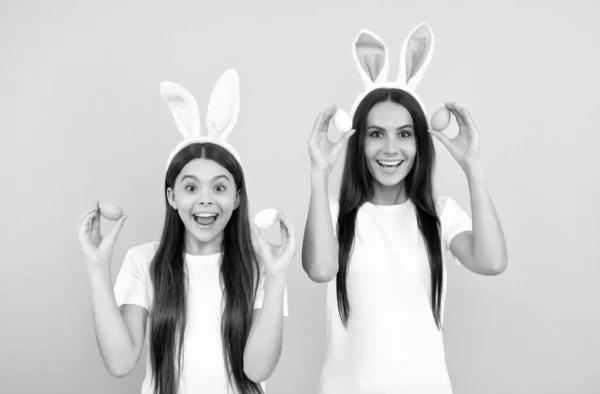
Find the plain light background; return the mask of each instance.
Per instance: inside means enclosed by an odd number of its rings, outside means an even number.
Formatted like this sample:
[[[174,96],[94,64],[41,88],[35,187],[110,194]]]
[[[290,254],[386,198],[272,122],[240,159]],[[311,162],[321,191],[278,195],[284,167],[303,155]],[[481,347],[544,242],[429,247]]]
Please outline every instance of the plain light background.
[[[0,276],[1,346],[0,367],[3,393],[137,393],[145,374],[143,361],[128,378],[112,378],[104,368],[95,341],[88,281],[77,239],[78,218],[96,199],[118,203],[129,216],[115,251],[112,265],[115,278],[127,248],[159,238],[164,214],[163,180],[166,157],[180,138],[168,110],[159,96],[158,82],[168,79],[185,85],[197,99],[204,122],[209,94],[221,72],[235,66],[241,78],[241,112],[231,139],[244,161],[252,212],[277,206],[292,218],[301,241],[310,190],[307,139],[317,114],[333,102],[347,110],[362,87],[349,48],[359,28],[367,27],[380,35],[390,48],[391,75],[396,76],[400,43],[417,23],[429,22],[437,39],[433,60],[418,90],[430,114],[445,101],[456,100],[470,109],[480,129],[486,178],[506,234],[509,251],[509,269],[499,277],[482,277],[449,263],[445,329],[447,362],[455,393],[600,393],[600,298],[597,285],[600,274],[598,184],[600,178],[598,102],[600,59],[600,5],[595,1],[360,1],[169,1],[4,1],[0,2],[0,118],[2,174],[2,259]],[[298,252],[288,274],[290,318],[286,322],[282,358],[269,383],[269,394],[306,394],[314,391],[324,356],[325,326],[325,285],[313,284],[303,272]],[[453,196],[463,208],[470,210],[466,177],[442,145],[436,142],[438,157],[436,184],[438,193]],[[330,192],[337,195],[342,160],[333,173]]]

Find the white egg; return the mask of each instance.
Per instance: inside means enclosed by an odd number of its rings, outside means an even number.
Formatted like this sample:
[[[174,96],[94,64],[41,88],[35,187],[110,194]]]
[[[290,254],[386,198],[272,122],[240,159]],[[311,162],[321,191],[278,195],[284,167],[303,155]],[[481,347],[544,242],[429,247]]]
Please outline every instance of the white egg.
[[[276,209],[264,209],[255,215],[254,222],[258,228],[264,229],[268,228],[275,224],[277,220],[278,212]]]
[[[115,221],[119,219],[122,215],[123,214],[122,210],[119,206],[109,203],[105,202],[101,202],[97,205],[99,206],[100,214],[104,217],[109,220]]]
[[[345,133],[352,129],[352,120],[348,114],[348,113],[338,108],[333,118],[333,122],[338,131]]]
[[[437,131],[441,131],[448,127],[451,117],[450,111],[444,106],[434,112],[431,118],[431,127]]]

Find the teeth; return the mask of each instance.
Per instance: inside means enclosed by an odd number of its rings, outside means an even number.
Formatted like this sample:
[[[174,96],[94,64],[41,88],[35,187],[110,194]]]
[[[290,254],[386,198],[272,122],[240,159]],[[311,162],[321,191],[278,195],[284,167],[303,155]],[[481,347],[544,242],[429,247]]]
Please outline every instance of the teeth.
[[[378,164],[379,163],[386,166],[395,166],[399,165],[402,161],[384,161],[378,160]]]
[[[218,215],[215,213],[201,213],[197,214],[194,214],[195,217],[209,218],[210,217],[215,217]]]

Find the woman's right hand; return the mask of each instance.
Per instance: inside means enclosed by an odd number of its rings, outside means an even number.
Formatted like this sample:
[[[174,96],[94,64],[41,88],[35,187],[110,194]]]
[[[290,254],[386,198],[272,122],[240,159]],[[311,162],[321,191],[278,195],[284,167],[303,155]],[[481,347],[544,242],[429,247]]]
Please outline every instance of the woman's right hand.
[[[79,240],[82,250],[86,257],[86,261],[90,267],[98,267],[106,265],[110,263],[116,240],[122,228],[127,217],[126,215],[122,215],[118,220],[111,232],[102,237],[100,226],[100,211],[97,202],[94,207],[83,214],[80,219]]]
[[[337,107],[332,104],[324,113],[320,113],[314,125],[313,130],[308,142],[308,145],[311,162],[312,172],[324,173],[329,175],[340,153],[347,144],[350,137],[354,134],[355,130],[351,130],[343,134],[339,140],[335,143],[331,142],[328,137],[328,130],[330,121],[337,111]]]

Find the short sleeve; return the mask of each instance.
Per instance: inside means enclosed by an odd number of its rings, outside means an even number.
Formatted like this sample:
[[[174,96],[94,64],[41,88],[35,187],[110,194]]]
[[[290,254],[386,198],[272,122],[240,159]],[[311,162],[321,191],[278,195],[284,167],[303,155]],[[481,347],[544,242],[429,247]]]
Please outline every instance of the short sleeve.
[[[329,196],[330,213],[334,231],[334,234],[337,238],[337,223],[339,212],[339,202],[337,198],[332,196]]]
[[[264,272],[261,272],[261,276],[260,278],[258,287],[254,302],[254,309],[261,309],[263,304],[264,299],[265,287],[265,277]],[[287,284],[287,280],[284,286],[283,303],[283,316],[288,318],[288,303]]]
[[[138,253],[136,253],[136,249],[130,249],[126,254],[124,261],[121,267],[115,283],[114,290],[115,298],[118,306],[129,304],[137,305],[149,310],[149,305],[147,287],[152,284],[149,281],[149,263]]]
[[[459,234],[466,231],[472,231],[472,221],[469,215],[459,206],[455,200],[449,197],[441,197],[438,199],[439,209],[438,213],[440,220],[442,233],[442,237],[445,249],[450,250],[450,244],[454,237]],[[454,257],[457,262],[459,261]]]

